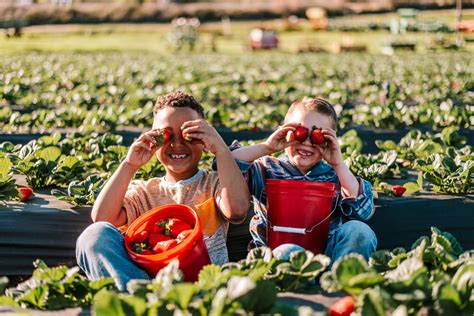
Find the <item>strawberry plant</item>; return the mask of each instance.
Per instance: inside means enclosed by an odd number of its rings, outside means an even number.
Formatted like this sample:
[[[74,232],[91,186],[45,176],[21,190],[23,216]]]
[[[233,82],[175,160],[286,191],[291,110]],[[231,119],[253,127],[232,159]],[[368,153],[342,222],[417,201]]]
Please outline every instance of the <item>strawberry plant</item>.
[[[474,158],[472,155],[464,156],[459,155],[453,158],[452,156],[439,154],[434,154],[425,159],[417,159],[415,162],[415,167],[422,172],[423,178],[432,185],[432,190],[436,192],[451,193],[455,194],[470,193],[474,192]],[[456,151],[449,151],[453,154]]]
[[[102,188],[105,184],[105,180],[98,175],[91,175],[82,181],[78,180],[74,180],[69,183],[67,190],[61,189],[55,189],[51,190],[51,194],[55,196],[60,200],[66,201],[75,205],[92,205],[95,201],[97,196]]]
[[[17,197],[18,195],[17,187],[13,178],[13,174],[12,169],[13,165],[8,157],[2,157],[0,153],[0,199],[11,200]]]

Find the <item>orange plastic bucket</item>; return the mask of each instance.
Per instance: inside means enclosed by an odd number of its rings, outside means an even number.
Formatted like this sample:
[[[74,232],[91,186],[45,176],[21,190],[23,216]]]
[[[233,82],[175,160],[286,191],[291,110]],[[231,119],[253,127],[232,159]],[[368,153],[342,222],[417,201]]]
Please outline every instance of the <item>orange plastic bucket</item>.
[[[267,232],[267,243],[269,247],[273,249],[282,244],[289,243],[296,244],[315,253],[323,253],[326,248],[330,225],[331,216],[335,208],[333,210],[333,202],[336,195],[336,184],[325,182],[314,182],[294,180],[285,180],[267,179],[265,188],[267,196],[268,227]]]
[[[201,222],[195,211],[187,205],[175,204],[161,206],[148,211],[136,219],[128,228],[125,234],[125,246],[130,257],[153,278],[157,272],[169,264],[172,260],[177,259],[179,262],[179,266],[183,273],[186,281],[196,281],[200,270],[206,265],[211,263],[209,255],[203,237]],[[194,226],[192,233],[182,242],[173,248],[165,252],[159,254],[145,255],[138,254],[132,251],[132,242],[140,231],[146,230],[151,231],[155,222],[166,219],[171,217],[182,220]]]

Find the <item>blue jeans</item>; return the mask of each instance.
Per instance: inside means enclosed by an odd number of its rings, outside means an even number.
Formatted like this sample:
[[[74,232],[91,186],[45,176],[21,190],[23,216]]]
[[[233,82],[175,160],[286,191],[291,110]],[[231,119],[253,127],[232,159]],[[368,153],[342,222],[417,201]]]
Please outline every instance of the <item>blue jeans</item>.
[[[377,239],[375,234],[371,228],[366,224],[360,221],[352,220],[343,224],[329,234],[327,247],[324,254],[331,258],[331,262],[333,263],[338,259],[343,256],[350,253],[357,253],[363,256],[367,260],[376,249],[377,245]],[[283,260],[287,260],[291,252],[305,249],[295,244],[283,244],[274,249],[273,252],[276,257]]]
[[[108,222],[96,222],[87,227],[81,234],[78,239],[76,245],[76,255],[77,263],[86,274],[88,278],[92,280],[104,277],[112,277],[117,287],[120,291],[125,291],[127,282],[133,279],[150,279],[147,273],[136,265],[129,256],[125,248],[123,237],[118,229]]]

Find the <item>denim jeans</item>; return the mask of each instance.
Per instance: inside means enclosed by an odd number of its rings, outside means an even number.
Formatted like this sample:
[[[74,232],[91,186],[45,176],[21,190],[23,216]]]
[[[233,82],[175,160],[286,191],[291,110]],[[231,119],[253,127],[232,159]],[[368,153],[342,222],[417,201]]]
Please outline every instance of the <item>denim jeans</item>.
[[[343,256],[350,253],[357,253],[363,256],[367,260],[376,249],[377,245],[377,239],[375,234],[371,228],[366,224],[360,221],[354,220],[346,222],[330,233],[326,250],[324,254],[331,258],[331,262],[333,263],[338,259]],[[295,244],[283,244],[274,249],[273,252],[276,257],[286,261],[292,252],[305,249]]]
[[[80,267],[86,274],[88,278],[92,280],[104,277],[112,277],[117,287],[120,291],[125,291],[127,282],[133,279],[150,279],[147,273],[136,265],[129,256],[125,248],[123,237],[118,229],[108,222],[96,222],[87,227],[81,234],[78,239],[76,245],[76,256],[77,262]]]

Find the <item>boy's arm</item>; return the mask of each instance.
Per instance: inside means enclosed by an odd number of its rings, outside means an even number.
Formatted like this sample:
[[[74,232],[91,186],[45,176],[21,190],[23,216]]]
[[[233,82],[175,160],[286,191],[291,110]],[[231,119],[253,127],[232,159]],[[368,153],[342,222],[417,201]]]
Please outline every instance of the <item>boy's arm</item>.
[[[246,181],[227,146],[221,137],[217,132],[207,121],[201,119],[199,120],[185,122],[182,127],[183,133],[188,134],[190,137],[200,139],[208,150],[215,155],[218,171],[217,170],[221,190],[216,202],[223,215],[228,219],[232,221],[240,221],[244,220],[250,206],[250,196]]]
[[[232,156],[236,159],[247,162],[252,162],[257,159],[261,157],[275,153],[285,149],[285,148],[298,142],[291,138],[293,137],[286,138],[289,131],[294,131],[297,124],[291,123],[280,127],[265,141],[261,143],[255,145],[244,147],[239,148],[232,151]],[[292,133],[289,134],[292,136]]]
[[[135,174],[136,170],[123,161],[101,191],[93,207],[91,215],[93,222],[102,221],[106,221],[116,226],[120,226],[126,223],[127,220],[127,216],[125,212],[122,208],[124,198],[130,182]]]
[[[341,186],[342,199],[340,202],[342,213],[346,216],[352,219],[362,220],[364,221],[369,219],[374,213],[374,207],[373,196],[370,183],[354,176],[350,170],[343,161],[335,130],[329,129],[324,129],[323,131],[326,142],[325,146],[314,145],[320,152],[323,158],[332,165],[336,172]]]
[[[225,145],[222,151],[215,152],[217,167],[218,165],[218,175],[221,189],[219,198],[217,200],[218,205],[224,216],[233,221],[240,222],[244,220],[250,207],[250,196],[247,184],[229,149]]]
[[[157,132],[153,130],[140,136],[131,146],[126,157],[101,191],[92,209],[91,215],[93,222],[102,221],[106,221],[111,223],[116,226],[124,225],[127,221],[127,215],[122,207],[124,198],[131,180],[138,169],[147,162],[149,161],[159,147],[155,145],[157,144],[153,136],[157,136]]]

